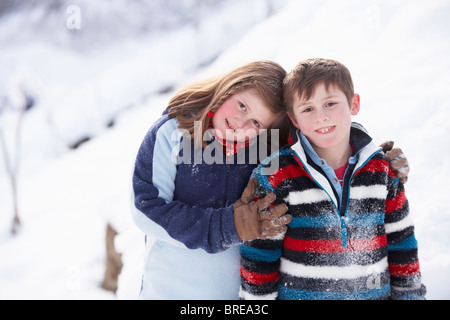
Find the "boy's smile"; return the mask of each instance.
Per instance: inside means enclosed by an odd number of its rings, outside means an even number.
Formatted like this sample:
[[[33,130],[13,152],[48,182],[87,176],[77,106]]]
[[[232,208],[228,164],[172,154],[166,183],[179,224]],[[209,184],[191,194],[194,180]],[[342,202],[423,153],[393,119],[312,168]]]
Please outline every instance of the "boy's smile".
[[[294,124],[308,139],[318,154],[323,158],[336,158],[337,156],[348,152],[350,135],[351,119],[352,115],[357,115],[360,107],[359,95],[355,94],[351,107],[344,93],[336,85],[330,85],[327,89],[324,83],[319,83],[315,88],[310,98],[307,100],[297,95],[294,100],[293,115],[288,114]]]
[[[332,133],[334,131],[335,127],[336,126],[332,126],[330,127],[322,128],[315,131],[322,134]]]

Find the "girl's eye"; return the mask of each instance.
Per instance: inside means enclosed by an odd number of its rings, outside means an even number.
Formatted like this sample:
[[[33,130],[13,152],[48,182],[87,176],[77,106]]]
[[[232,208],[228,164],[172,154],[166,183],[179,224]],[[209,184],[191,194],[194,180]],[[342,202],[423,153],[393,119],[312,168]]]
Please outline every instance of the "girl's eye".
[[[242,111],[247,111],[247,108],[244,104],[240,103],[239,102],[239,106]]]
[[[255,127],[259,128],[260,127],[260,123],[256,120],[252,120]]]

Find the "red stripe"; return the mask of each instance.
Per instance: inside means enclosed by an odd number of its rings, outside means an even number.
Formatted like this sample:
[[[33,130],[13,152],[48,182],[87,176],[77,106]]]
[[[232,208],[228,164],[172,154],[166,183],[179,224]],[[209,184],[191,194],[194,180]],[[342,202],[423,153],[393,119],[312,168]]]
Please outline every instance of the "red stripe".
[[[405,190],[402,190],[395,198],[390,200],[386,200],[386,213],[391,213],[403,207],[406,201],[406,199]]]
[[[362,251],[369,251],[377,249],[383,247],[387,246],[387,241],[385,236],[380,236],[370,239],[349,239],[348,242],[347,247],[343,247],[341,239],[327,240],[298,240],[286,237],[284,243],[284,247],[291,250],[307,252],[324,253],[335,253],[351,251],[361,252]]]
[[[415,262],[410,264],[403,265],[399,265],[389,264],[389,271],[391,275],[395,276],[399,276],[418,275],[420,272],[419,260]]]
[[[395,173],[391,170],[390,165],[388,161],[383,159],[372,159],[364,166],[359,170],[358,169],[358,173],[363,172],[387,172],[392,178],[396,177]]]
[[[241,266],[240,271],[241,277],[242,277],[248,282],[255,285],[260,285],[265,283],[277,281],[279,277],[279,273],[278,272],[267,274],[263,274],[252,272],[248,270]]]
[[[269,177],[268,179],[270,183],[273,187],[277,187],[282,181],[286,179],[299,177],[301,176],[305,176],[309,177],[308,173],[300,167],[296,165],[288,165],[288,166],[280,168],[277,172],[270,176]]]

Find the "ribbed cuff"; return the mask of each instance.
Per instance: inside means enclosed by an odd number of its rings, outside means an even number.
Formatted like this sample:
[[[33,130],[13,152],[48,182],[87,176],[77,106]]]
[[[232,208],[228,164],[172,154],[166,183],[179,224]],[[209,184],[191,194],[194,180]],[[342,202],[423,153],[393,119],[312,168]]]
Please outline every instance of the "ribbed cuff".
[[[234,217],[234,205],[224,209],[222,217],[222,231],[223,243],[224,247],[230,247],[242,244],[243,242],[239,237],[235,226]]]

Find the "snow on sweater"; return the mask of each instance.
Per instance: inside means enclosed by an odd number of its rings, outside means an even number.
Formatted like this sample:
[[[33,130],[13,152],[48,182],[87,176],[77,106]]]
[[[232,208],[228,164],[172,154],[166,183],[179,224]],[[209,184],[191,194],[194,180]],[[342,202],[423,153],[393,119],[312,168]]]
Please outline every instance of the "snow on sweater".
[[[289,211],[293,218],[284,237],[266,240],[257,240],[245,243],[241,248],[241,284],[240,297],[244,299],[280,299],[284,300],[303,299],[424,299],[425,289],[421,282],[416,240],[403,185],[398,181],[383,153],[371,143],[358,150],[359,160],[345,177],[343,186],[344,194],[343,200],[340,204],[331,185],[325,176],[309,160],[299,141],[290,147],[285,147],[265,161],[253,174],[259,180],[258,198],[273,191],[277,197],[276,203],[287,202]],[[271,175],[265,175],[262,168],[277,160],[280,168]],[[357,147],[358,143],[352,133],[352,143]],[[358,128],[352,128],[352,132],[362,133]]]

